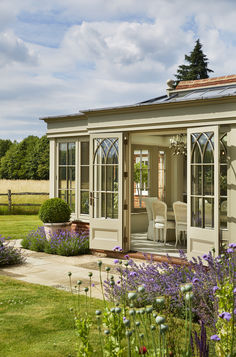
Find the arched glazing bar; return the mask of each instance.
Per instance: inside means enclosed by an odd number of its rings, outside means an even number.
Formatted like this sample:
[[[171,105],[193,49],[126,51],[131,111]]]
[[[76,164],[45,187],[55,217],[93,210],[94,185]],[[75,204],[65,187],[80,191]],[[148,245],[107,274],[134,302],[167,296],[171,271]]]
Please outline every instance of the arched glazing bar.
[[[119,152],[119,145],[118,138],[107,138],[103,139],[94,139],[94,153],[93,160],[94,180],[93,184],[94,200],[94,216],[98,218],[117,218],[118,214],[118,174]]]

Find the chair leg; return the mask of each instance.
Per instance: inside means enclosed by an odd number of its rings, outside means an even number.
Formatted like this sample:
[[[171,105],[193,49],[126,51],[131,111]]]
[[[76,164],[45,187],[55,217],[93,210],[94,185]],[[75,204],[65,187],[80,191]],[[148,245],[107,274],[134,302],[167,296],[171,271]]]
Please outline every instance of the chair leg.
[[[167,229],[165,228],[164,227],[163,232],[164,238],[163,236],[164,245],[166,245],[166,237]]]
[[[176,242],[175,246],[177,246],[180,236],[180,232],[176,229]]]

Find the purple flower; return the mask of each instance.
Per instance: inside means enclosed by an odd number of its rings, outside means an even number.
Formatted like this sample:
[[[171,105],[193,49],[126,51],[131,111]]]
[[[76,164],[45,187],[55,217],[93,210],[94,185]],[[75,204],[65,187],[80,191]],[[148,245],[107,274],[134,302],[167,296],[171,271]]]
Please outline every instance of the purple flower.
[[[124,258],[129,259],[129,255],[125,255]]]
[[[137,276],[137,273],[133,271],[130,273],[131,278],[132,277],[133,277]]]
[[[199,279],[198,278],[194,278],[192,281],[193,285],[194,284],[199,282]]]
[[[236,294],[236,288],[234,288],[233,293]]]
[[[236,315],[236,307],[234,310],[234,314]]]
[[[113,251],[117,251],[121,252],[122,250],[123,249],[119,246],[115,246],[113,249]]]
[[[209,256],[206,254],[205,254],[201,257],[205,260],[208,260]]]
[[[230,320],[232,316],[231,317],[231,313],[227,312],[223,312],[219,314],[219,317],[224,319],[228,321]]]
[[[233,253],[234,252],[233,248],[228,248],[227,251],[227,253]]]
[[[229,248],[231,248],[235,249],[236,247],[236,243],[231,243],[229,246]]]
[[[119,263],[119,259],[115,259],[114,262],[114,264],[118,264]]]
[[[218,286],[214,286],[213,289],[213,293],[214,293],[220,288]]]
[[[217,335],[212,335],[211,338],[211,340],[216,341],[220,341],[220,337]]]

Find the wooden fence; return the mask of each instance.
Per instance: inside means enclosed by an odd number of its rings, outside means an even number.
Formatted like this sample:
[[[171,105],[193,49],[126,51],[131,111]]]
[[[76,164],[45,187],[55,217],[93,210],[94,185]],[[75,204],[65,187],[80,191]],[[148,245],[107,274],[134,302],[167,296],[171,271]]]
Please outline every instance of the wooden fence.
[[[8,203],[0,203],[0,206],[8,206],[8,211],[11,212],[13,206],[41,206],[41,204],[29,203],[12,203],[12,196],[19,195],[45,195],[49,196],[49,193],[41,192],[26,192],[12,193],[11,189],[10,191],[9,189],[7,193],[0,193],[0,196],[7,196],[8,200]]]

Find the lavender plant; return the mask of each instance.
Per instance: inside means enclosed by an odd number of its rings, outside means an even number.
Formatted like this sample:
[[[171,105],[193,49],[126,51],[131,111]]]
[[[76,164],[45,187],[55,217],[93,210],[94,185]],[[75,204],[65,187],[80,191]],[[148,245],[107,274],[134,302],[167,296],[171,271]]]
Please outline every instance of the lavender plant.
[[[66,256],[72,256],[82,254],[84,254],[89,251],[89,239],[88,232],[86,231],[79,233],[64,231],[59,232],[52,235],[50,240],[47,240],[45,234],[43,227],[38,227],[38,229],[29,233],[22,241],[21,244],[23,248],[32,250],[37,251],[43,251],[50,254],[54,254]]]
[[[10,242],[6,241],[5,238],[0,235],[0,266],[12,265],[16,264],[20,264],[24,263],[25,259],[25,258],[22,254],[21,250],[11,245]]]
[[[124,278],[122,282],[111,285],[110,281],[105,281],[105,291],[107,297],[121,303],[128,291],[136,290],[142,284],[145,288],[145,293],[139,296],[136,302],[137,306],[152,304],[155,300],[156,296],[168,296],[170,300],[170,306],[171,312],[180,317],[184,317],[184,302],[179,293],[179,286],[186,283],[192,283],[193,287],[193,300],[192,305],[193,317],[195,321],[201,321],[207,325],[214,326],[217,320],[217,302],[213,292],[213,288],[217,283],[217,281],[223,281],[224,277],[229,275],[229,255],[225,254],[220,257],[215,258],[211,252],[205,255],[201,258],[194,258],[189,262],[184,253],[180,251],[180,255],[186,264],[182,265],[171,264],[171,260],[166,263],[159,263],[155,262],[151,259],[142,264],[137,264],[126,255],[128,266],[118,265],[117,270],[118,274]]]
[[[217,300],[218,306],[218,319],[216,325],[216,330],[217,334],[212,336],[212,340],[216,341],[216,348],[217,356],[221,357],[226,356],[236,356],[236,346],[235,335],[236,329],[235,325],[236,303],[236,244],[230,244],[230,245],[225,254],[228,256],[228,266],[223,268],[227,269],[228,275],[224,274],[223,280],[218,280],[216,286],[214,286],[213,290]],[[219,258],[222,259],[223,255]]]

